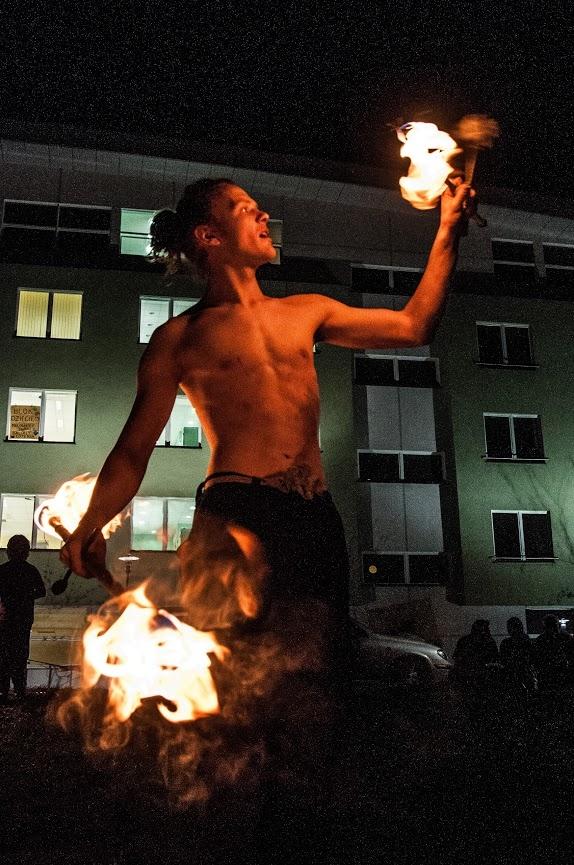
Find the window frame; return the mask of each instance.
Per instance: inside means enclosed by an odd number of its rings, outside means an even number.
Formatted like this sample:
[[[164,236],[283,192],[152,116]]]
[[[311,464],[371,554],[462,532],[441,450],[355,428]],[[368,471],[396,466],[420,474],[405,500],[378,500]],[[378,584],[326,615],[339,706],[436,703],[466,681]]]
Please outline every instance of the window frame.
[[[399,483],[433,485],[446,481],[446,466],[445,455],[443,451],[435,451],[423,450],[359,448],[357,451],[357,481],[361,483]],[[399,477],[397,481],[365,481],[360,476],[360,453],[392,455],[398,455]],[[419,481],[405,480],[404,463],[404,456],[439,456],[441,460],[442,476],[441,480],[428,482],[424,481]]]
[[[94,234],[111,236],[111,220],[113,208],[111,206],[74,203],[68,202],[39,201],[5,198],[3,202],[0,232],[4,227],[28,230],[36,230],[53,232],[57,239],[58,233]],[[15,204],[49,206],[56,208],[56,226],[43,226],[30,223],[14,223],[5,221],[6,204]],[[72,228],[60,225],[60,212],[67,208],[108,211],[110,215],[110,229],[103,229]]]
[[[33,516],[38,508],[43,502],[53,497],[48,494],[22,493],[15,493],[8,492],[4,493],[0,493],[0,521],[2,518],[5,498],[18,498],[33,499]],[[30,534],[30,545],[31,549],[49,553],[58,553],[63,541],[60,542],[60,546],[52,548],[38,545],[37,541],[39,530],[32,515],[32,530]],[[4,545],[1,549],[7,549]]]
[[[422,275],[424,271],[422,268],[405,266],[384,265],[365,263],[351,262],[351,291],[355,291],[359,294],[380,294],[393,293],[396,287],[394,277],[395,273],[414,273]],[[382,286],[380,290],[362,290],[353,286],[353,270],[367,270],[383,272],[387,272],[387,286]]]
[[[554,550],[551,519],[551,512],[548,510],[536,510],[526,509],[522,510],[510,509],[491,509],[491,527],[493,550],[491,561],[496,562],[554,562],[558,560],[554,554]],[[553,556],[535,557],[527,557],[525,551],[525,538],[523,516],[529,514],[545,514],[548,518],[553,552]],[[508,513],[516,515],[518,524],[518,531],[520,550],[520,557],[496,556],[496,541],[494,529],[494,520],[493,515],[497,513]]]
[[[188,308],[195,306],[199,302],[201,298],[187,298],[175,296],[149,295],[140,295],[139,298],[138,335],[138,345],[148,345],[149,341],[142,341],[142,300],[165,301],[169,302],[168,311],[169,313],[167,321],[174,317],[175,317],[173,312],[174,302],[183,301],[193,301]],[[178,313],[175,315],[179,315],[183,313]],[[157,325],[158,327],[162,325]]]
[[[83,298],[84,292],[75,290],[68,290],[37,288],[26,286],[19,286],[17,289],[18,294],[15,323],[13,337],[19,339],[53,339],[59,342],[78,342],[82,341],[83,314],[84,310]],[[48,294],[48,307],[47,312],[46,335],[37,337],[21,335],[17,333],[20,304],[20,296],[21,292],[32,292]],[[73,337],[60,338],[51,336],[51,332],[53,308],[53,300],[55,294],[78,295],[82,298],[80,314],[80,324],[79,335],[77,338]]]
[[[540,414],[526,413],[483,412],[483,425],[485,445],[485,453],[481,456],[485,461],[500,462],[547,463],[547,457],[544,451],[544,443],[542,433],[541,419]],[[516,438],[514,423],[514,418],[526,418],[537,419],[539,422],[542,441],[542,450],[543,456],[539,457],[522,457],[517,455]],[[492,417],[507,418],[509,423],[512,457],[491,456],[488,452],[488,443],[486,431],[486,417]]]
[[[475,324],[476,357],[475,364],[479,366],[498,368],[523,369],[538,369],[540,365],[534,362],[534,354],[533,350],[531,326],[527,324],[512,322],[498,322],[478,320]],[[503,363],[497,363],[493,361],[480,361],[480,348],[478,336],[478,326],[498,327],[501,335],[501,344],[503,359]],[[531,362],[530,364],[521,364],[509,362],[506,335],[506,328],[519,328],[528,330],[528,338]]]
[[[418,387],[414,385],[403,385],[400,380],[399,365],[399,361],[406,361],[416,363],[433,363],[435,367],[435,378],[436,384],[428,386],[431,390],[436,387],[441,387],[440,366],[438,357],[415,355],[402,355],[374,354],[366,352],[364,353],[355,353],[353,361],[353,384],[360,386],[371,387]],[[375,385],[363,384],[356,381],[356,368],[357,358],[361,359],[388,360],[392,360],[393,364],[393,373],[394,379],[392,383],[380,385]],[[427,388],[424,384],[421,388]]]
[[[413,586],[418,587],[444,585],[448,580],[449,566],[448,555],[444,550],[420,551],[390,550],[381,551],[379,550],[363,550],[361,554],[361,558],[363,582],[376,587],[383,588],[409,587]],[[380,557],[389,556],[403,556],[403,568],[404,582],[382,583],[377,583],[373,580],[365,580],[365,556],[376,556]],[[442,558],[446,563],[447,576],[444,582],[411,582],[410,577],[410,557],[420,557],[418,556],[436,557],[438,561]]]
[[[5,442],[13,442],[23,444],[44,444],[67,445],[76,444],[77,415],[78,405],[78,391],[65,389],[21,387],[14,386],[9,388],[7,412]],[[74,408],[74,436],[71,441],[53,440],[44,441],[46,402],[46,393],[70,393],[75,395]],[[36,394],[40,391],[40,418],[38,438],[30,439],[10,438],[12,395],[12,391],[24,392],[28,392]]]
[[[129,513],[130,527],[130,552],[141,552],[161,554],[167,553],[173,555],[178,551],[167,549],[168,538],[169,514],[169,501],[177,501],[192,502],[192,511],[195,512],[196,508],[196,502],[195,497],[167,496],[160,496],[145,495],[134,497],[131,504]],[[134,546],[133,502],[139,499],[161,501],[163,506],[162,509],[162,550],[152,550]]]

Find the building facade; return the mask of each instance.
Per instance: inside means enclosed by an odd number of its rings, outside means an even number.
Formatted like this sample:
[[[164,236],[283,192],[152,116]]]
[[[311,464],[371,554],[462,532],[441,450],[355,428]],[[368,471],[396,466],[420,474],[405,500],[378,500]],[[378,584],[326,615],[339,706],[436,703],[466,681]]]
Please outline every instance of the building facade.
[[[345,524],[353,572],[352,601],[403,619],[433,608],[429,633],[443,631],[454,610],[570,607],[573,592],[574,485],[571,468],[572,412],[568,385],[573,368],[574,218],[558,204],[536,210],[485,203],[486,230],[472,225],[461,245],[459,268],[444,320],[432,345],[421,349],[356,352],[318,344],[315,359],[322,400],[320,442],[329,483]],[[317,291],[355,306],[401,308],[418,282],[436,227],[437,214],[413,211],[396,191],[364,178],[337,178],[336,166],[285,164],[278,171],[265,156],[192,159],[156,144],[146,152],[73,146],[38,133],[33,140],[14,137],[2,139],[0,264],[1,320],[0,416],[6,419],[6,435],[0,444],[1,548],[16,531],[30,536],[33,558],[49,585],[61,576],[57,542],[32,525],[33,511],[66,480],[85,472],[96,474],[123,426],[133,400],[138,362],[155,326],[197,302],[203,287],[184,277],[168,278],[146,260],[149,221],[156,210],[176,203],[185,185],[203,176],[225,176],[247,189],[271,216],[278,258],[259,272],[264,292],[276,296]],[[175,551],[192,524],[195,488],[204,476],[209,454],[195,411],[181,396],[155,449],[142,486],[109,544],[109,569],[126,582],[126,554],[139,557],[130,567],[133,580],[153,575],[174,581],[177,571]],[[65,595],[45,601],[82,610],[104,599],[97,585],[74,577]]]

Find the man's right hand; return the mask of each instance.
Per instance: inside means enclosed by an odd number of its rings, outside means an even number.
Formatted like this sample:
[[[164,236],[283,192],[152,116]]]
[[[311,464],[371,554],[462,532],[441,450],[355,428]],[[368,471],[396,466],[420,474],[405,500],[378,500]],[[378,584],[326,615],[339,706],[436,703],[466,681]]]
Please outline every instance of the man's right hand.
[[[101,531],[96,531],[87,536],[79,530],[76,530],[65,543],[60,551],[60,560],[77,574],[87,578],[97,578],[106,570],[106,544]]]

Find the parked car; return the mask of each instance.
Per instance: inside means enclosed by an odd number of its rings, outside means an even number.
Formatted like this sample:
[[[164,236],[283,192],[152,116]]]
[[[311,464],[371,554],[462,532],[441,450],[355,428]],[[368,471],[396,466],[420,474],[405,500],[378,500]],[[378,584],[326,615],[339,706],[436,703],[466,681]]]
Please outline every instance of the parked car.
[[[449,672],[453,665],[443,649],[413,635],[403,635],[393,636],[374,632],[351,616],[350,629],[353,652],[353,675],[357,684],[375,682],[390,685],[403,685],[412,686],[433,685],[446,682]]]

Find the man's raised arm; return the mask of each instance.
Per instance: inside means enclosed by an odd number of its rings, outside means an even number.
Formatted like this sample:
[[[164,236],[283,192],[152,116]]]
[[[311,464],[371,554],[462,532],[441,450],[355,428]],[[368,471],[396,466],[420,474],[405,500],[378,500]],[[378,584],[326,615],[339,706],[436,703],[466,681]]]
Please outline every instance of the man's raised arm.
[[[155,444],[170,415],[177,394],[179,382],[177,327],[174,319],[154,332],[139,365],[137,392],[132,409],[117,442],[108,456],[98,476],[88,509],[74,532],[61,550],[60,557],[75,573],[87,576],[85,563],[88,557],[92,564],[101,566],[105,560],[105,546],[100,530],[129,503],[138,491]]]
[[[430,342],[440,319],[446,300],[450,279],[455,267],[458,251],[458,242],[467,218],[465,206],[474,193],[466,183],[446,190],[441,199],[440,223],[431,249],[426,267],[417,289],[402,310],[363,308],[351,307],[323,296],[317,296],[321,318],[316,335],[316,340],[351,348],[383,348],[425,345]]]

